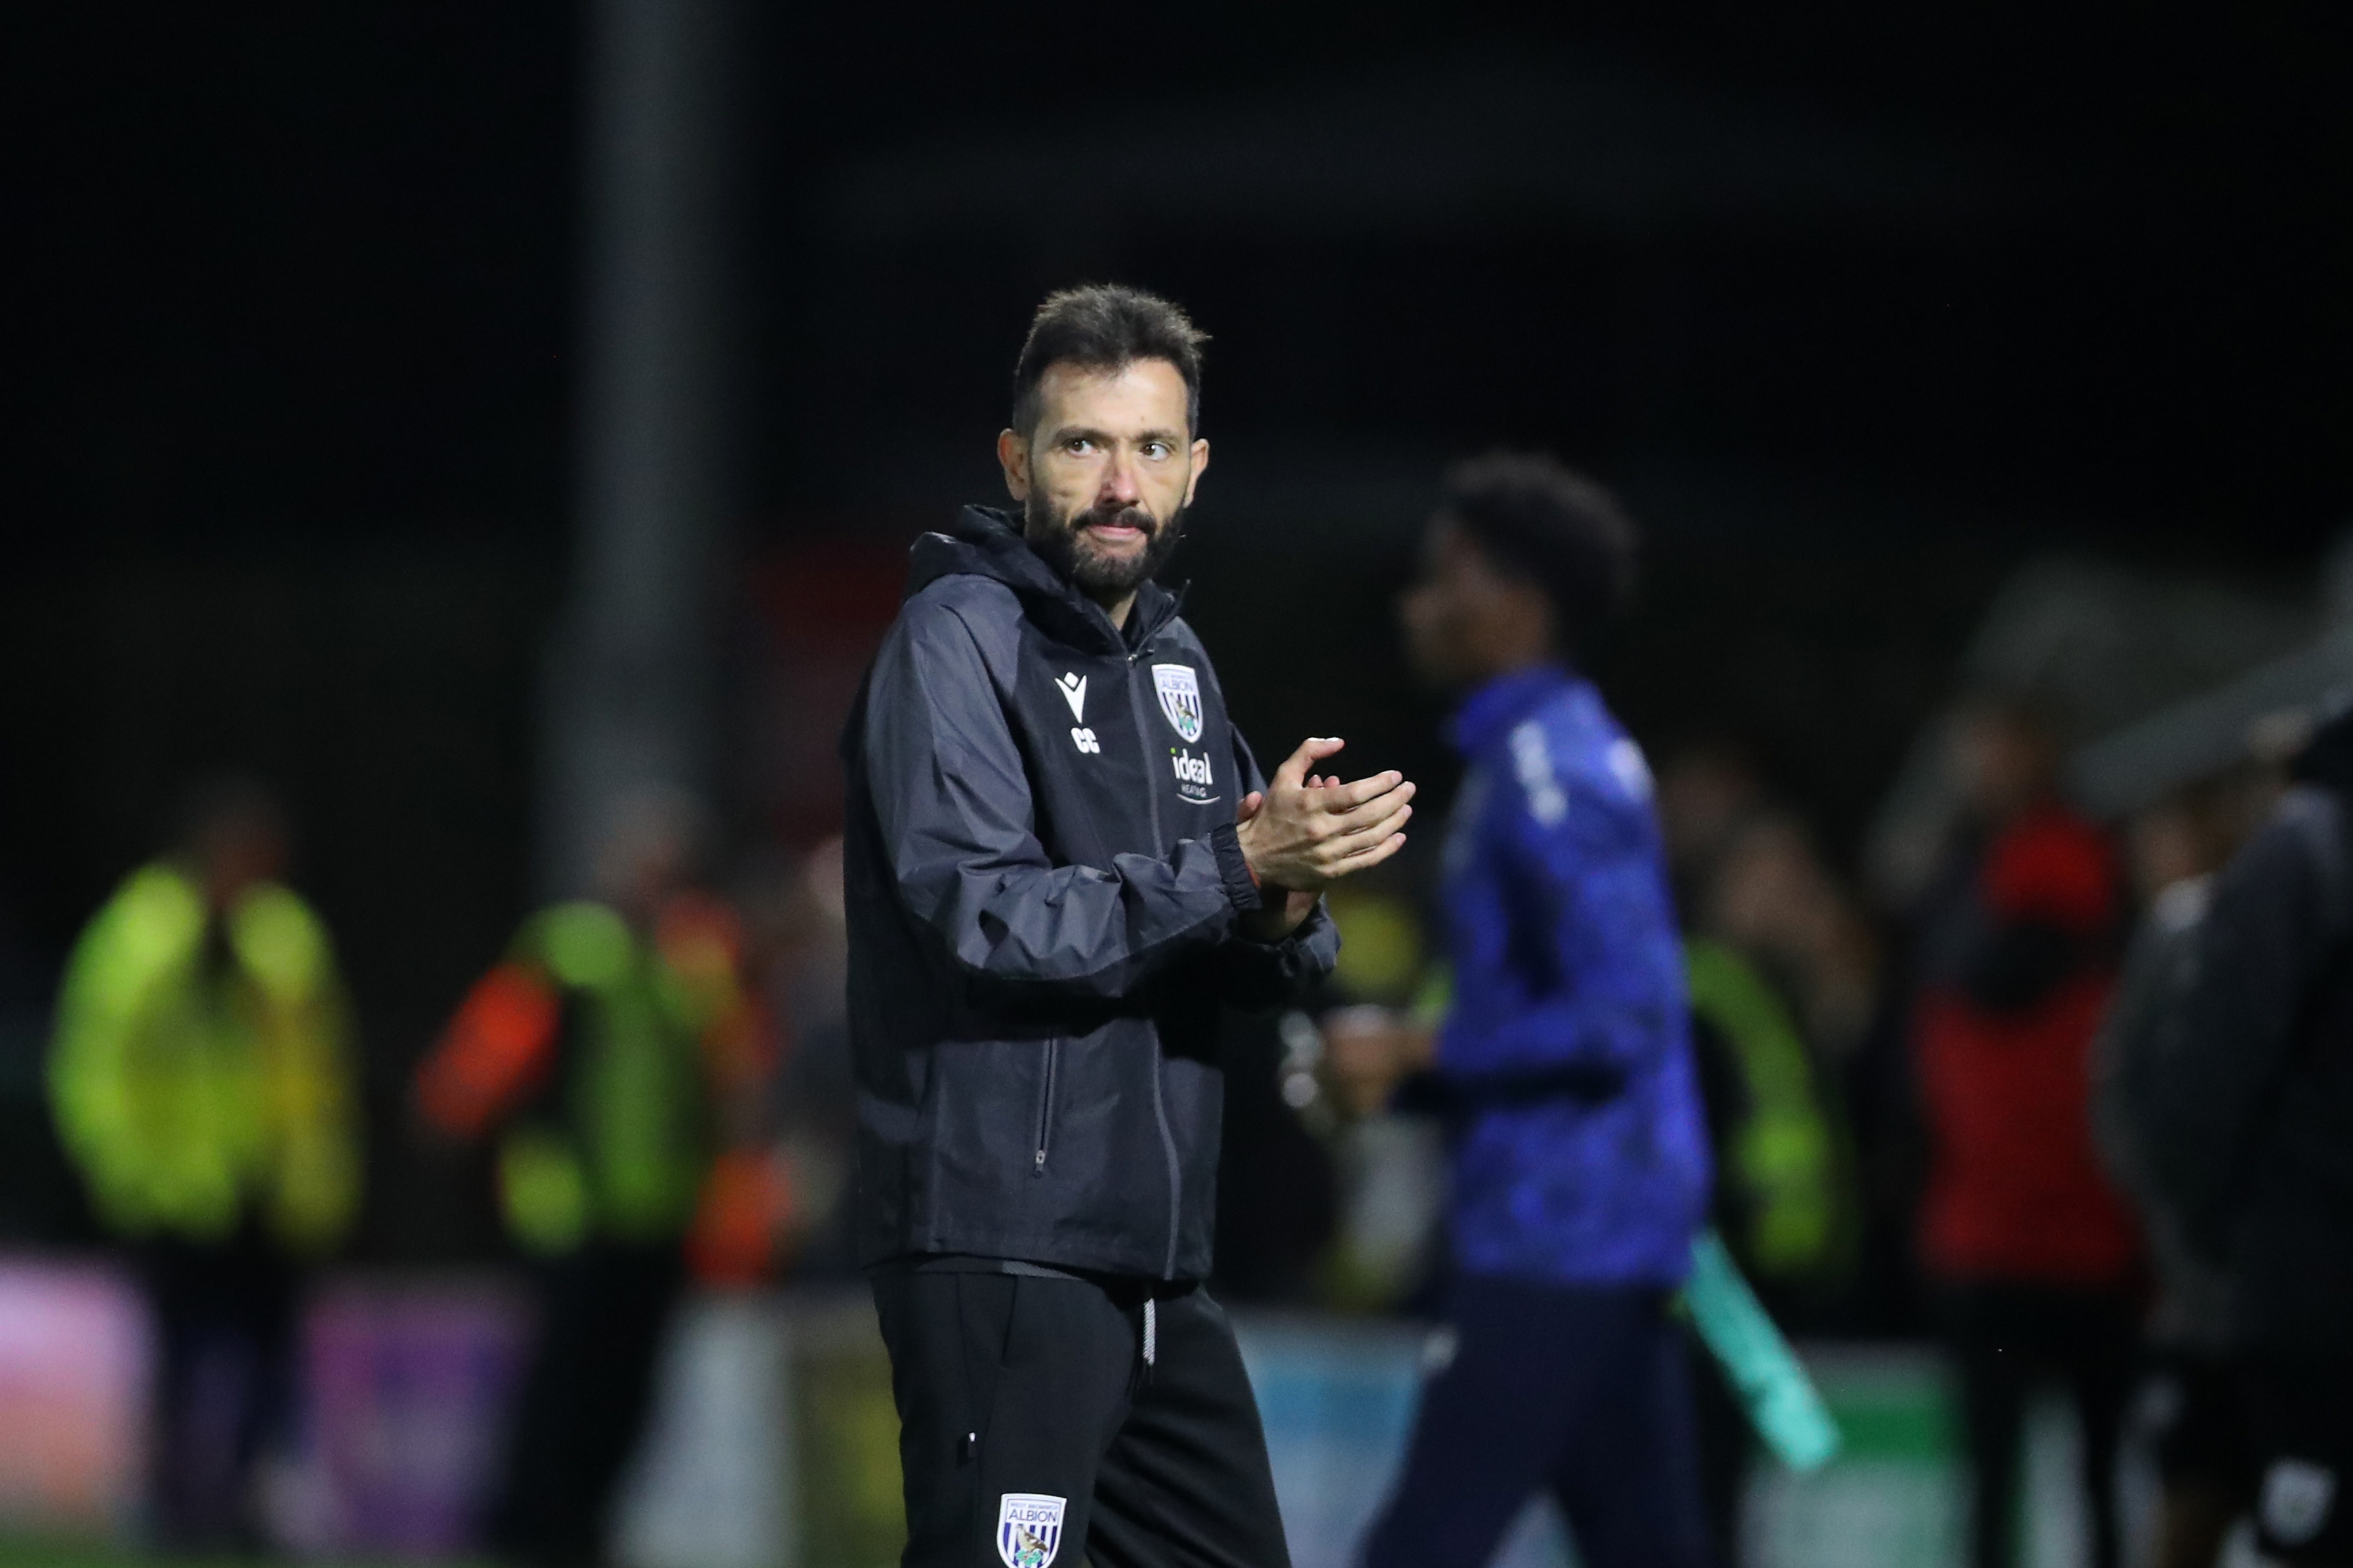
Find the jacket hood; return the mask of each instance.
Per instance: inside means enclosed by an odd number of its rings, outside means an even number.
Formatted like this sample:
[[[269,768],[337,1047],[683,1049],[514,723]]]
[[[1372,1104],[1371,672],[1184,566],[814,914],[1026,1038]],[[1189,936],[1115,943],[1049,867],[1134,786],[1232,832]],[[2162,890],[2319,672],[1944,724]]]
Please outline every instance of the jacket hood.
[[[924,533],[911,547],[909,574],[902,595],[910,598],[941,577],[962,574],[982,575],[1005,584],[1021,599],[1026,613],[1043,629],[1069,644],[1109,654],[1126,654],[1132,645],[1100,607],[1068,583],[1029,548],[1013,514],[1003,509],[973,505],[964,507],[947,531]],[[1176,596],[1149,581],[1140,587],[1126,626],[1137,647],[1176,613]]]

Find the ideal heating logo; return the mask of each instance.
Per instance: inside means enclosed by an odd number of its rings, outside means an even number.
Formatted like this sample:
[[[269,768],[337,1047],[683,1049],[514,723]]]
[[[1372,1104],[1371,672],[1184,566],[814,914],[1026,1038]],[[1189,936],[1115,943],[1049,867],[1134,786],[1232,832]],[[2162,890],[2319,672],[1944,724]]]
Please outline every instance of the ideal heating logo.
[[[1209,756],[1206,752],[1197,755],[1187,748],[1171,749],[1171,763],[1180,795],[1191,801],[1205,803],[1214,798],[1215,778]]]

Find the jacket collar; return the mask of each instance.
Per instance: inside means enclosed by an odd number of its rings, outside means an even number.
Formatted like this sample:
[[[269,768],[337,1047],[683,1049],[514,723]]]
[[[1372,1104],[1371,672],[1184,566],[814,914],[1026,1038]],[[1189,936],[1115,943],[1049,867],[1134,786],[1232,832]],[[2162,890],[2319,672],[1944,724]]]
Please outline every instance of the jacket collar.
[[[1578,678],[1562,665],[1548,662],[1522,668],[1493,678],[1472,690],[1463,700],[1448,723],[1448,738],[1457,750],[1468,754],[1481,750],[1556,694],[1578,683]]]
[[[1071,646],[1107,655],[1124,656],[1142,647],[1176,615],[1183,597],[1148,582],[1139,588],[1123,635],[1100,606],[1077,591],[1029,548],[1012,512],[994,507],[965,506],[946,532],[925,533],[912,546],[905,595],[911,596],[941,576],[976,574],[1004,583],[1020,598],[1025,611],[1045,632]]]

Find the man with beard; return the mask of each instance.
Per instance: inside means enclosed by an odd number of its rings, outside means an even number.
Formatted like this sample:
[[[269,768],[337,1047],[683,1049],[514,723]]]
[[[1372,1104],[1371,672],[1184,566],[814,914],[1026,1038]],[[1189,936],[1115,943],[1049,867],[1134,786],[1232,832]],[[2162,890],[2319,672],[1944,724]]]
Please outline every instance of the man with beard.
[[[1013,418],[997,450],[1019,515],[976,507],[914,546],[907,596],[842,737],[849,809],[845,848],[851,1021],[860,1099],[858,1226],[893,1370],[909,1536],[904,1563],[1047,1568],[1065,1555],[1103,1566],[1288,1564],[1261,1428],[1229,1324],[1199,1283],[1209,1271],[1221,1096],[1217,1036],[1220,1006],[1276,1006],[1329,971],[1338,945],[1317,891],[1399,848],[1413,788],[1393,771],[1345,784],[1313,773],[1343,742],[1310,738],[1266,781],[1233,728],[1205,649],[1153,576],[1168,556],[1209,454],[1198,431],[1200,335],[1174,305],[1128,288],[1093,287],[1053,295],[1039,311],[1016,366]]]

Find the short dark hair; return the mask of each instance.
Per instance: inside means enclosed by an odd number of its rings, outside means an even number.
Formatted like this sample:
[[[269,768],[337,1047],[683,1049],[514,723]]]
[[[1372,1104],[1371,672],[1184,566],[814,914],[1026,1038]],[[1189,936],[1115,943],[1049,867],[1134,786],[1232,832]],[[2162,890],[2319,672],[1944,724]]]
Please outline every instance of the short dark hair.
[[[1493,565],[1542,586],[1555,611],[1555,635],[1564,652],[1575,652],[1624,608],[1633,590],[1638,537],[1636,527],[1610,490],[1547,456],[1498,451],[1459,462],[1446,475],[1440,513],[1461,527]]]
[[[1187,429],[1198,432],[1201,370],[1200,345],[1208,340],[1177,305],[1146,291],[1117,284],[1094,284],[1061,290],[1048,297],[1035,314],[1014,374],[1012,428],[1026,439],[1033,435],[1043,414],[1038,388],[1049,366],[1064,363],[1090,371],[1113,372],[1138,360],[1163,359],[1176,368],[1187,389]]]

